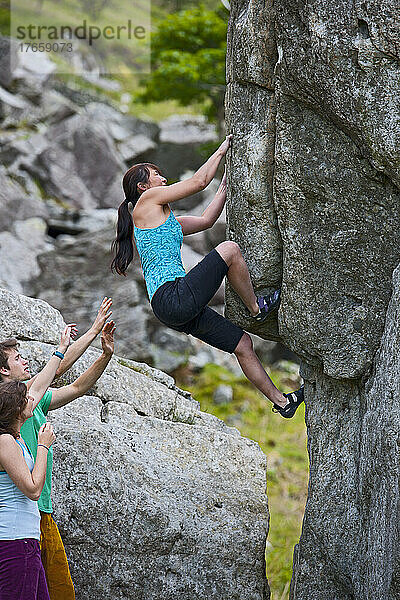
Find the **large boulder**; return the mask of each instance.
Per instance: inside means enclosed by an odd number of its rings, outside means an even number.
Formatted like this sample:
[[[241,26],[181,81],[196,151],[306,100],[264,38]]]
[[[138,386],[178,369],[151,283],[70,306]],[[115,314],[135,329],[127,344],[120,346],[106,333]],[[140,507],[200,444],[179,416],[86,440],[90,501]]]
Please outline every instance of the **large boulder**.
[[[88,103],[83,109],[78,110],[70,101],[53,90],[43,96],[39,115],[49,125],[45,131],[39,149],[28,154],[29,139],[25,141],[25,146],[20,149],[26,156],[21,163],[22,167],[38,180],[47,196],[55,198],[61,204],[67,205],[71,208],[82,209],[116,207],[123,200],[122,177],[128,163],[142,153],[155,148],[159,129],[156,124],[123,115],[110,106],[95,102]],[[15,141],[11,146],[15,150]]]
[[[2,339],[9,338],[17,338],[23,340],[40,340],[44,343],[53,344],[58,344],[60,340],[60,334],[64,323],[61,314],[56,310],[43,301],[31,298],[5,289],[0,286],[0,302],[1,308],[0,315]]]
[[[39,117],[41,121],[51,125],[55,124],[77,113],[79,109],[66,97],[54,89],[44,89],[40,99],[40,106]]]
[[[45,217],[47,214],[47,208],[45,204],[39,197],[28,193],[18,182],[11,178],[5,169],[0,167],[0,231],[7,231],[11,229],[13,224],[16,220],[21,221],[34,217]]]
[[[399,430],[399,388],[393,384],[398,375],[398,334],[394,315],[399,306],[397,275],[392,285],[392,274],[400,262],[399,125],[400,92],[397,47],[400,42],[396,11],[391,3],[315,1],[254,2],[235,0],[232,5],[228,44],[227,124],[234,135],[229,177],[231,182],[228,215],[229,236],[242,246],[256,289],[268,291],[282,287],[282,302],[278,318],[252,330],[268,339],[280,339],[301,357],[305,381],[310,461],[310,485],[302,536],[295,555],[291,600],[369,599],[393,600],[399,596],[398,563],[398,489],[399,479],[397,438]],[[228,315],[241,324],[249,322],[244,307],[232,290],[228,290]]]
[[[32,218],[25,221],[16,221],[10,231],[6,231],[0,232],[0,281],[2,286],[10,290],[18,292],[22,292],[25,284],[36,277],[40,274],[40,270],[37,259],[38,255],[49,250],[52,246],[48,243],[46,233],[47,229],[46,224],[42,219],[36,218]]]
[[[88,209],[98,207],[115,206],[122,194],[120,179],[124,167],[113,145],[113,140],[101,123],[89,115],[83,114],[70,117],[53,126],[48,127],[45,136],[49,143],[36,157],[34,162],[26,166],[27,170],[39,179],[46,193],[73,207]]]
[[[55,454],[55,503],[56,517],[64,538],[78,597],[83,599],[88,595],[95,600],[106,598],[141,600],[154,599],[264,600],[267,596],[264,568],[265,516],[264,487],[264,458],[252,443],[226,430],[193,424],[174,423],[137,415],[134,410],[118,401],[110,402],[104,407],[98,399],[91,397],[59,412],[53,421],[59,434]]]
[[[388,308],[384,332],[370,377],[360,386],[359,381],[336,381],[326,377],[320,369],[307,369],[304,374],[311,384],[307,404],[310,462],[310,481],[307,508],[301,539],[295,551],[292,590],[293,598],[338,598],[348,600],[352,598],[394,600],[399,597],[400,538],[398,528],[400,492],[400,480],[398,443],[400,419],[400,332],[398,315],[400,304],[400,266],[393,276],[393,295]],[[321,546],[323,553],[315,551]]]
[[[58,434],[54,449],[53,499],[56,519],[64,540],[76,589],[77,600],[113,598],[123,600],[179,598],[183,600],[265,600],[269,597],[265,574],[265,546],[268,523],[266,492],[266,459],[257,444],[240,436],[239,432],[210,415],[201,412],[196,401],[175,386],[172,379],[144,365],[114,357],[102,377],[89,394],[48,415]],[[20,343],[34,370],[43,366],[53,351],[57,338],[56,330],[63,325],[61,315],[43,302],[3,292],[2,304],[11,307],[0,315],[0,328],[9,334],[11,322],[18,337],[33,340]],[[97,358],[99,351],[90,348],[58,385],[70,382]]]
[[[145,121],[132,116],[126,116],[109,106],[96,102],[92,102],[85,107],[88,114],[105,128],[116,144],[119,152],[127,167],[131,166],[135,162],[141,162],[137,158],[146,153],[156,149],[160,130],[157,124],[149,121]]]

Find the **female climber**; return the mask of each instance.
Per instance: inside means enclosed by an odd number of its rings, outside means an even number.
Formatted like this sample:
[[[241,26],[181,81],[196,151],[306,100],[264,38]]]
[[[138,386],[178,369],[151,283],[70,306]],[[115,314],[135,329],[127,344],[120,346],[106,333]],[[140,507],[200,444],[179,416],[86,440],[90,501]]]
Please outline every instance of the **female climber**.
[[[268,296],[255,296],[247,267],[238,245],[231,241],[222,242],[186,274],[181,260],[181,248],[183,237],[212,227],[220,215],[226,200],[226,173],[213,200],[201,216],[175,216],[169,204],[205,189],[215,176],[219,164],[231,144],[232,135],[229,135],[211,157],[189,179],[169,185],[158,167],[149,163],[142,163],[132,166],[123,177],[124,200],[118,210],[117,236],[113,244],[115,255],[111,265],[112,270],[124,276],[134,254],[133,239],[138,251],[152,309],[158,320],[172,329],[192,335],[223,351],[234,353],[245,375],[273,404],[273,409],[286,418],[292,418],[303,399],[303,388],[285,395],[279,391],[266,373],[253,349],[252,340],[242,329],[207,306],[219,287],[225,276],[256,321],[262,322],[278,309],[280,298],[280,289]],[[129,203],[133,208],[132,216],[129,209]]]

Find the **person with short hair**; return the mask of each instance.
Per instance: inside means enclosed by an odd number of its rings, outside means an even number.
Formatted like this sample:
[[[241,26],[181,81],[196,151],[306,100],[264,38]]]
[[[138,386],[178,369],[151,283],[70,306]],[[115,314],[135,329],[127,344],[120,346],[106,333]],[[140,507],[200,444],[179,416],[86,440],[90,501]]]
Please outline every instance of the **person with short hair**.
[[[45,389],[33,412],[33,416],[22,425],[21,432],[32,455],[36,457],[39,428],[46,422],[47,412],[61,407],[82,396],[94,385],[106,368],[114,352],[114,339],[115,325],[113,321],[105,322],[111,315],[112,299],[105,297],[102,303],[95,320],[90,329],[72,344],[61,358],[54,376],[60,376],[78,360],[101,331],[102,353],[91,366],[72,383],[58,388]],[[51,488],[53,452],[51,447],[48,454],[46,480],[38,503],[41,519],[41,552],[49,593],[51,600],[74,600],[75,592],[63,543],[57,526],[52,516]],[[18,340],[8,339],[0,343],[0,378],[3,382],[18,381],[25,381],[29,391],[43,371],[31,378],[28,362],[21,355],[18,348]],[[75,333],[75,323],[70,324],[71,331]]]

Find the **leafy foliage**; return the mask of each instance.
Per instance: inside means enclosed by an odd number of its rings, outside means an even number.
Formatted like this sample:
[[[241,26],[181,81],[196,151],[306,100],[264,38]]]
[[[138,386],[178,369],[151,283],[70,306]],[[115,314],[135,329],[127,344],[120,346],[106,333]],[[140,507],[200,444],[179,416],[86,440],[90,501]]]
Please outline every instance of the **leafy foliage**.
[[[206,103],[205,113],[210,120],[222,121],[225,89],[225,66],[227,23],[227,12],[223,8],[216,11],[206,10],[201,6],[171,15],[161,22],[152,37],[152,74],[141,82],[144,88],[138,95],[138,99],[143,102],[159,101],[167,99],[175,99],[182,105],[188,105],[195,101]]]

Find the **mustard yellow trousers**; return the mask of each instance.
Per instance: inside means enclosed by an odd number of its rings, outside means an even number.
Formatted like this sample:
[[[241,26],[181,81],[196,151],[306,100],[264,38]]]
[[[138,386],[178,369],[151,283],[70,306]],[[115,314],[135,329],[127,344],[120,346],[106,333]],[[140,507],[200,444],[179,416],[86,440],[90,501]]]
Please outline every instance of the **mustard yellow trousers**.
[[[50,598],[52,600],[75,600],[75,593],[66,555],[62,540],[57,526],[50,513],[41,512],[41,536],[40,541],[42,562],[44,567]]]

